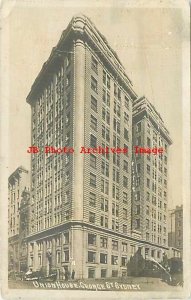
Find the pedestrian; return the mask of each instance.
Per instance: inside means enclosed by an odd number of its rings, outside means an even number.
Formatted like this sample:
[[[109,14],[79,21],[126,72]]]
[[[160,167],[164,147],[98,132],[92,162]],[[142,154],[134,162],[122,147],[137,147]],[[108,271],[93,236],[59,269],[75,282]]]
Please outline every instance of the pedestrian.
[[[65,270],[65,281],[68,281],[68,272],[69,271]]]
[[[73,268],[71,279],[72,278],[73,281],[75,277],[75,272]]]
[[[62,280],[66,279],[65,278],[65,269],[66,268],[62,267]]]
[[[68,278],[70,281],[71,275],[69,269],[67,273],[68,273]]]

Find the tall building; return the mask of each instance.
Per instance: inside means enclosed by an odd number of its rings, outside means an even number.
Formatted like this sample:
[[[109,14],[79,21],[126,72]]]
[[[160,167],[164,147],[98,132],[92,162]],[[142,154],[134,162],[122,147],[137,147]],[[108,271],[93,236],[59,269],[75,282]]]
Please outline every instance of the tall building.
[[[132,213],[132,229],[141,232],[141,237],[147,241],[155,243],[161,246],[168,246],[168,227],[167,223],[168,217],[168,191],[167,187],[168,163],[168,157],[169,147],[172,143],[168,132],[160,115],[146,97],[142,97],[135,100],[133,104],[133,146],[134,150],[133,161],[133,170]],[[164,152],[159,154],[146,154],[137,153],[135,146],[146,148],[162,148]]]
[[[32,111],[31,144],[40,148],[39,153],[31,154],[31,189],[30,216],[28,241],[29,245],[28,260],[29,267],[35,270],[41,270],[48,274],[56,269],[58,273],[63,269],[71,271],[75,270],[77,278],[85,278],[118,276],[125,275],[127,271],[127,261],[138,249],[157,249],[160,253],[167,248],[165,244],[163,248],[151,243],[147,245],[144,239],[140,238],[140,232],[131,233],[131,175],[132,153],[132,103],[136,100],[137,96],[129,79],[116,53],[112,50],[104,36],[99,32],[87,17],[79,15],[73,18],[62,35],[57,45],[53,50],[48,60],[43,66],[32,87],[27,99]],[[112,147],[129,149],[128,153],[116,153],[84,154],[81,147],[105,149]],[[74,153],[50,153],[59,148],[63,148],[65,152],[74,149]],[[55,147],[49,150],[46,146]]]
[[[20,255],[20,208],[22,200],[22,194],[25,189],[29,190],[29,185],[30,180],[29,171],[24,168],[25,167],[20,166],[9,176],[8,183],[8,251],[9,255],[8,260],[9,266],[9,270],[19,271],[20,269],[19,259]]]
[[[169,217],[168,242],[170,247],[173,247],[180,250],[182,257],[183,245],[183,205],[179,206],[176,206],[176,208],[172,210],[169,211]]]

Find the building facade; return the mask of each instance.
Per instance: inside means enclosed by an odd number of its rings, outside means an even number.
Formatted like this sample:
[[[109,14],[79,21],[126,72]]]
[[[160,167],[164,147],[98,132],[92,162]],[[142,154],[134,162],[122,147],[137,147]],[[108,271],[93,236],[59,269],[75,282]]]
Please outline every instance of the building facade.
[[[180,250],[181,255],[182,257],[183,251],[183,205],[179,206],[176,206],[176,208],[172,210],[169,211],[169,224],[168,237],[169,247],[173,247]]]
[[[8,183],[8,254],[9,252],[8,258],[9,270],[20,271],[20,245],[21,241],[20,230],[20,209],[22,201],[22,194],[24,190],[29,190],[30,180],[29,171],[24,168],[25,167],[20,166],[9,176]]]
[[[140,231],[143,239],[157,244],[160,246],[168,246],[168,226],[167,222],[168,218],[168,191],[167,187],[168,165],[168,158],[169,146],[172,142],[169,136],[169,133],[165,127],[162,119],[152,104],[144,96],[134,101],[133,110],[133,145],[140,147],[153,149],[154,148],[162,148],[165,153],[157,154],[146,154],[137,153],[136,149],[134,149],[133,162],[133,170],[132,210],[132,229]]]
[[[20,213],[20,217],[19,236],[19,257],[20,271],[25,272],[28,270],[28,246],[27,239],[26,239],[29,233],[29,215],[30,195],[30,191],[25,188],[21,196]]]
[[[43,270],[47,275],[56,269],[59,275],[64,270],[71,272],[74,268],[77,278],[92,278],[121,276],[127,274],[127,261],[138,249],[158,259],[162,259],[162,252],[168,249],[166,244],[147,242],[138,230],[132,233],[131,211],[132,207],[131,189],[132,141],[132,118],[133,102],[137,97],[132,85],[117,55],[110,47],[104,36],[99,32],[88,18],[80,15],[73,18],[46,62],[35,81],[27,98],[27,102],[31,105],[32,115],[31,126],[31,145],[41,149],[38,153],[31,154],[31,189],[29,231],[28,241],[29,245],[28,258],[29,267],[35,270]],[[100,155],[93,153],[89,154],[81,153],[82,147],[102,148]],[[107,148],[128,148],[128,153],[105,153]],[[55,149],[66,147],[65,152],[74,149],[74,153],[52,153],[54,149],[43,150],[51,145]]]

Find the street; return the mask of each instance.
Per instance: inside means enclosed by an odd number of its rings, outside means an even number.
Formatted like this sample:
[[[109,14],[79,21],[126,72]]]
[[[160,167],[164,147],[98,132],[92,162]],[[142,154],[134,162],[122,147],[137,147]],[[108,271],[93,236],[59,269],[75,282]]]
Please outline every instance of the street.
[[[66,290],[84,290],[115,291],[128,291],[132,292],[145,291],[173,291],[182,292],[182,286],[172,286],[163,281],[159,278],[143,277],[127,277],[125,278],[118,278],[96,279],[86,279],[66,281],[61,280],[57,280],[53,282],[37,281],[36,280],[32,281],[10,280],[8,286],[12,289],[50,289],[57,290],[61,289]]]

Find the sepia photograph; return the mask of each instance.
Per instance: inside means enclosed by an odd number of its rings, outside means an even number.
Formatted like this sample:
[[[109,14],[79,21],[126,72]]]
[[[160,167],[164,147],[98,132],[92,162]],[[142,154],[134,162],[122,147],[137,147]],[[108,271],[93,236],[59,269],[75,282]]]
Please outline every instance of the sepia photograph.
[[[148,299],[187,299],[190,295],[190,205],[189,160],[190,156],[189,121],[189,30],[189,4],[185,1],[130,1],[56,1],[8,0],[3,2],[1,9],[1,77],[2,81],[1,130],[2,224],[2,299],[42,299],[92,299],[105,297],[109,299],[141,298]]]

